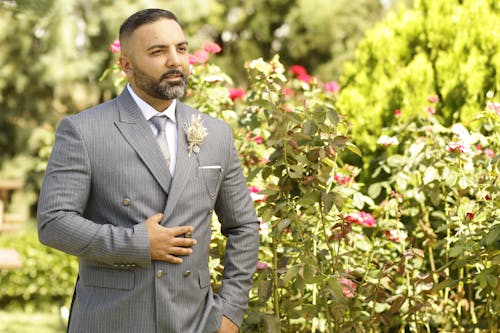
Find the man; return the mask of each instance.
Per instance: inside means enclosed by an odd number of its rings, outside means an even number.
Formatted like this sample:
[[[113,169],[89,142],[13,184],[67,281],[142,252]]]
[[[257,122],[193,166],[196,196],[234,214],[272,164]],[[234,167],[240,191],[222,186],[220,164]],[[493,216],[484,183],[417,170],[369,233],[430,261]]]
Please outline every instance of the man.
[[[189,71],[188,43],[174,13],[165,10],[149,9],[135,13],[124,22],[120,29],[122,53],[119,61],[130,83],[117,98],[62,120],[57,130],[55,143],[45,176],[38,207],[39,237],[42,243],[79,257],[79,277],[75,290],[68,332],[139,333],[238,332],[247,304],[259,247],[258,222],[234,146],[231,128],[221,121],[200,113],[177,100],[183,96]],[[208,263],[211,217],[214,209],[217,213],[223,234],[227,236],[222,287],[218,294],[212,293]],[[158,122],[157,115],[167,115],[166,132]]]

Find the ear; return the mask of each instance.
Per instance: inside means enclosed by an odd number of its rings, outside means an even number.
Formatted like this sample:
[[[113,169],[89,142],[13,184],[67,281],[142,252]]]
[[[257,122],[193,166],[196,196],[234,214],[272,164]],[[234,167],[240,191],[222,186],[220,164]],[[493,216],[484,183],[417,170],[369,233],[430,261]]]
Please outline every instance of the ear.
[[[132,63],[129,58],[123,55],[121,55],[118,61],[120,66],[121,67],[123,72],[126,74],[129,79],[133,77],[133,67]]]

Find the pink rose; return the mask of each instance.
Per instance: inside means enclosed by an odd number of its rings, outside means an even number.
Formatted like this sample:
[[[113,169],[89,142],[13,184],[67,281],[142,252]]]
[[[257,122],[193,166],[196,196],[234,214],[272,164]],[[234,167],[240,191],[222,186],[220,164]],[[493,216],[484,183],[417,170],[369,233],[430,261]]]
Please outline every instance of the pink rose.
[[[255,186],[251,186],[250,188],[249,186],[250,195],[253,201],[256,202],[264,202],[265,200],[265,195],[259,194],[258,194],[261,190]]]
[[[261,271],[269,268],[270,267],[269,264],[264,262],[258,261],[257,266],[257,271]]]
[[[292,88],[288,87],[284,87],[283,90],[282,89],[284,95],[287,96],[293,96],[294,94],[294,92]]]
[[[487,102],[487,108],[491,110],[492,111],[496,112],[496,114],[500,116],[500,103],[498,102]]]
[[[487,156],[491,158],[493,158],[495,156],[495,152],[491,149],[489,148],[487,148],[483,150],[483,153]]]
[[[369,213],[361,211],[362,212],[354,212],[347,215],[346,214],[345,220],[350,223],[355,223],[363,226],[370,227],[374,227],[376,222],[375,218]]]
[[[221,46],[219,44],[212,42],[208,42],[204,44],[203,50],[204,50],[209,53],[220,53],[222,50]]]
[[[340,86],[336,81],[325,82],[325,90],[330,92],[335,93],[339,91],[341,87]]]
[[[111,52],[116,53],[120,53],[121,51],[121,45],[119,40],[117,39],[110,44],[109,48]]]
[[[433,103],[438,103],[439,101],[439,97],[436,95],[432,95],[428,97],[427,100],[428,102]]]
[[[264,143],[263,142],[263,137],[260,135],[257,136],[252,139],[255,143],[260,144]]]
[[[190,55],[189,60],[190,64],[197,64],[195,63],[203,64],[207,62],[208,62],[210,56],[208,52],[202,49],[201,50],[197,50],[195,53]]]
[[[334,180],[341,185],[345,185],[350,183],[351,181],[351,177],[338,173],[337,172],[334,176]]]
[[[297,76],[297,80],[298,79],[301,81],[309,84],[310,83],[312,79],[310,75],[305,73],[304,74],[300,74]]]
[[[229,96],[231,100],[239,99],[243,100],[245,95],[245,90],[241,88],[232,88],[230,89],[229,90]]]
[[[290,71],[294,74],[298,76],[298,75],[307,74],[307,73],[306,69],[302,66],[298,65],[294,65],[290,67]]]
[[[340,278],[340,282],[342,287],[342,292],[346,298],[352,298],[356,295],[355,294],[357,288],[356,284],[352,281],[348,279],[344,278]]]

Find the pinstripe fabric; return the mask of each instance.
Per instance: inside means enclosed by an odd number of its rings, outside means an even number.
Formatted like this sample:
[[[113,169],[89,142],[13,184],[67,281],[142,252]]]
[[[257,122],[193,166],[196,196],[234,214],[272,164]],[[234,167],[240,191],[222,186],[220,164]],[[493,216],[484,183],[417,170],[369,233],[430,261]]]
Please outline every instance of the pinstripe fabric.
[[[69,332],[172,333],[197,333],[216,332],[223,314],[239,325],[242,321],[256,264],[258,245],[258,223],[234,147],[230,127],[220,121],[202,114],[202,121],[208,132],[199,153],[189,156],[183,127],[197,111],[181,103],[177,104],[177,114],[179,134],[176,173],[171,177],[151,130],[126,89],[118,98],[61,121],[56,134],[56,140],[43,183],[38,209],[39,237],[42,243],[79,257],[80,266]],[[185,257],[182,264],[176,265],[150,260],[148,236],[143,220],[157,212],[164,212],[163,226],[192,225],[197,243],[193,248],[193,254]],[[224,234],[228,237],[222,290],[217,295],[211,291],[208,265],[208,254],[210,239],[210,221],[214,209],[218,215]]]

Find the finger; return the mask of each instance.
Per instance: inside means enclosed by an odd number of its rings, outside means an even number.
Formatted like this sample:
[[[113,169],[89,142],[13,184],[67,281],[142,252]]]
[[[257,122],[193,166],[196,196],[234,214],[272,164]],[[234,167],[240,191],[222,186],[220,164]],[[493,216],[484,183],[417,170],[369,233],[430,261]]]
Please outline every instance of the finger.
[[[149,223],[147,222],[158,224],[160,223],[163,217],[163,214],[161,213],[157,213],[153,215],[147,218],[148,219],[144,222]]]
[[[172,239],[171,244],[175,246],[184,247],[189,247],[193,246],[197,243],[196,239],[189,239],[177,237],[177,238]]]
[[[165,254],[163,261],[164,261],[175,264],[179,264],[183,262],[183,259],[172,255],[171,254],[167,254],[166,256]]]
[[[175,255],[189,255],[193,252],[191,248],[179,247],[173,247],[169,249],[169,253]]]
[[[177,236],[184,235],[187,233],[192,233],[193,231],[193,227],[191,226],[180,226],[178,227],[173,227],[169,228],[172,235]]]

